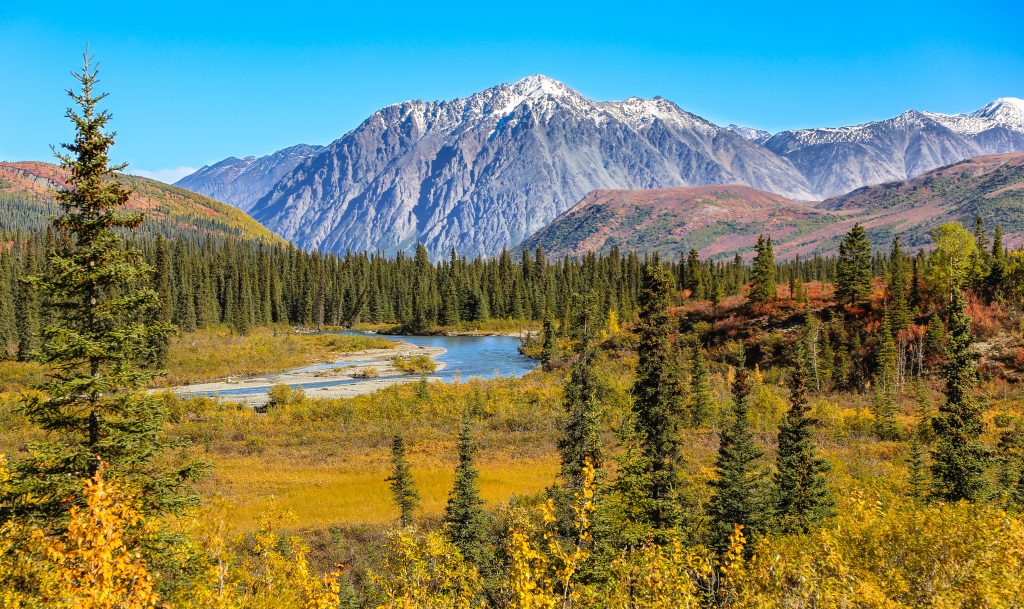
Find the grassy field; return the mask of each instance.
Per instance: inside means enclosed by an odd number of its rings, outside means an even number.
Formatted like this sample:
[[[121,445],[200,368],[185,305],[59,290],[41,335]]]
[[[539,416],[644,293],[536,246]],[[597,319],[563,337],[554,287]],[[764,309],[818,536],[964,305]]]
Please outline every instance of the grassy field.
[[[274,462],[257,456],[239,456],[214,458],[214,475],[204,485],[205,496],[223,498],[231,507],[230,521],[237,530],[250,530],[255,527],[261,515],[287,511],[293,515],[292,526],[301,529],[321,529],[340,524],[351,526],[393,524],[398,517],[386,480],[389,474],[383,450],[369,456],[370,463],[361,465],[353,461],[317,463]],[[480,489],[483,497],[491,508],[503,503],[514,495],[532,495],[553,484],[557,471],[557,458],[553,453],[546,457],[512,460],[508,456],[484,453],[479,456],[481,463]],[[454,463],[439,463],[432,457],[418,458],[412,457],[413,473],[421,500],[419,515],[430,518],[442,515],[453,480]]]

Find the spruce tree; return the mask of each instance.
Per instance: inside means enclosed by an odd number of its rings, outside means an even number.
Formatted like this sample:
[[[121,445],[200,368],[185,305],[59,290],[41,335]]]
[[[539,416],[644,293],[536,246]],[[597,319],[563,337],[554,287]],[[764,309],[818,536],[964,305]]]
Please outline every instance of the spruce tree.
[[[11,260],[13,256],[9,253],[5,254],[0,250],[0,360],[9,359],[18,341],[18,327],[14,301],[14,278],[15,274]]]
[[[964,295],[959,288],[954,288],[950,305],[946,363],[943,369],[946,399],[933,422],[936,438],[936,445],[932,453],[932,470],[935,496],[946,501],[975,501],[982,497],[985,489],[985,472],[989,459],[989,451],[980,439],[984,430],[983,409],[973,393],[976,382],[974,357],[970,350],[972,339]]]
[[[416,490],[409,465],[406,459],[406,453],[404,441],[401,435],[395,434],[392,440],[392,475],[386,479],[390,486],[394,501],[400,512],[400,522],[402,527],[408,527],[412,525],[414,512],[419,502],[419,496]]]
[[[171,287],[171,270],[168,250],[166,242],[162,235],[158,235],[156,242],[154,270],[152,283],[157,293],[158,301],[153,317],[154,323],[170,328],[173,312],[172,308],[173,298]],[[166,364],[170,346],[169,333],[164,333],[155,337],[152,347],[154,363],[157,368],[163,368]]]
[[[672,347],[670,340],[673,326],[668,310],[669,300],[669,281],[660,263],[653,262],[646,265],[643,270],[639,319],[636,327],[639,335],[637,372],[632,391],[634,424],[637,437],[641,443],[647,467],[645,510],[646,521],[660,538],[681,523],[682,515],[680,496],[678,433],[681,416],[676,388],[671,381]]]
[[[751,305],[764,305],[774,300],[776,295],[776,272],[773,248],[770,236],[766,238],[760,234],[756,247],[756,251],[751,272],[751,287],[748,299]]]
[[[833,514],[834,503],[827,487],[826,475],[830,468],[828,462],[818,457],[814,436],[816,421],[809,416],[810,409],[807,403],[805,376],[802,368],[797,365],[793,377],[791,404],[779,429],[774,482],[775,499],[775,515],[781,529],[786,532],[806,532],[817,523]]]
[[[594,360],[597,354],[586,339],[579,345],[569,381],[565,385],[563,403],[565,414],[562,436],[557,443],[561,458],[561,478],[563,487],[570,491],[570,496],[581,488],[584,464],[588,459],[594,467],[600,467],[602,459],[599,432],[598,390],[599,382],[596,374]]]
[[[877,437],[882,440],[894,440],[899,438],[899,430],[895,419],[897,408],[896,398],[897,362],[896,346],[892,334],[890,318],[886,312],[879,330],[879,342],[876,354],[876,362],[875,381],[873,387],[872,408],[875,419],[874,426]]]
[[[839,254],[836,264],[836,297],[839,302],[849,304],[856,304],[860,302],[870,294],[872,274],[871,249],[871,243],[864,228],[858,222],[840,242]]]
[[[925,453],[919,433],[912,434],[907,461],[908,473],[908,489],[910,496],[917,500],[925,498],[928,494],[928,489],[930,482],[927,475],[927,470],[925,460]]]
[[[542,343],[540,356],[540,360],[543,366],[548,367],[554,357],[554,332],[550,318],[545,314],[542,324]]]
[[[985,293],[989,299],[998,298],[1004,295],[1005,289],[1004,283],[1006,278],[1007,270],[1007,258],[1003,243],[1003,233],[1001,225],[996,225],[994,232],[989,265],[988,274],[985,283]]]
[[[573,531],[572,523],[575,515],[572,508],[576,498],[583,488],[584,469],[588,461],[595,469],[602,466],[602,455],[599,430],[599,406],[598,399],[599,381],[596,374],[594,360],[597,354],[590,344],[589,338],[585,336],[579,343],[570,379],[565,385],[563,401],[564,419],[562,434],[557,443],[561,459],[559,479],[560,486],[555,493],[560,529],[566,532]]]
[[[692,349],[690,379],[690,421],[693,427],[700,428],[709,418],[713,404],[707,364],[701,349],[699,342],[695,342]]]
[[[461,425],[458,448],[458,463],[455,470],[455,481],[449,495],[443,518],[445,529],[451,541],[460,551],[464,559],[470,564],[476,565],[481,571],[485,571],[485,566],[492,564],[492,557],[489,546],[489,523],[478,488],[478,472],[474,463],[476,447],[472,437],[472,424],[470,416],[466,414]]]
[[[748,536],[764,532],[769,512],[764,476],[759,464],[762,454],[756,446],[748,415],[749,382],[747,371],[740,369],[733,385],[733,410],[731,420],[724,424],[720,432],[720,444],[715,464],[716,477],[710,482],[713,494],[707,510],[711,520],[711,545],[717,551],[722,552],[728,547],[729,539],[736,525],[743,525]]]
[[[887,307],[890,315],[891,329],[894,335],[897,335],[908,327],[912,321],[908,305],[908,290],[907,263],[902,250],[899,237],[894,238],[890,255],[890,267],[886,289]]]
[[[41,264],[37,261],[34,249],[30,242],[23,266],[25,276],[18,282],[15,305],[15,309],[18,322],[17,329],[18,333],[17,356],[20,361],[29,361],[37,357],[40,345],[41,306],[40,302],[39,287],[36,283],[28,280],[41,271]]]
[[[146,513],[154,513],[181,507],[191,498],[184,488],[194,470],[190,468],[174,472],[163,469],[161,455],[165,445],[160,433],[165,414],[160,399],[143,391],[153,372],[142,367],[152,360],[152,348],[170,329],[165,323],[146,323],[159,306],[157,293],[148,286],[153,270],[143,262],[140,252],[126,246],[115,230],[138,228],[143,216],[121,214],[130,194],[114,175],[124,166],[110,166],[108,152],[115,138],[104,130],[111,116],[97,107],[105,95],[94,92],[98,74],[86,55],[82,72],[75,75],[82,90],[68,92],[79,108],[66,112],[76,129],[75,142],[62,145],[66,152],[56,153],[68,175],[68,187],[56,194],[63,213],[52,221],[59,238],[52,242],[47,273],[30,279],[39,290],[55,323],[46,327],[41,358],[52,372],[43,394],[27,399],[24,410],[31,421],[48,432],[47,438],[32,446],[29,457],[17,466],[19,496],[14,510],[53,515],[67,510],[67,498],[78,496],[80,480],[94,475],[103,462],[108,477],[137,492]]]

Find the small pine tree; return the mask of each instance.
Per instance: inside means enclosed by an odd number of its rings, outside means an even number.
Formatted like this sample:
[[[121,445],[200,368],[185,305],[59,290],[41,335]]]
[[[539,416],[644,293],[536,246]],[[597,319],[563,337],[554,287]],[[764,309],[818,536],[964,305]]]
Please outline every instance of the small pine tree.
[[[877,437],[882,440],[895,440],[899,438],[899,431],[896,419],[897,408],[896,397],[896,376],[897,357],[896,346],[892,335],[890,318],[886,312],[881,328],[878,347],[876,353],[876,362],[875,381],[873,387],[872,408],[875,419],[874,427]]]
[[[989,459],[989,452],[980,439],[984,430],[983,409],[973,394],[976,378],[974,357],[970,350],[972,339],[970,332],[970,318],[965,314],[966,302],[961,289],[954,288],[950,305],[947,354],[947,361],[944,368],[946,402],[939,408],[938,415],[933,421],[936,437],[936,445],[932,453],[932,471],[935,497],[949,501],[967,500],[974,501],[981,497],[985,488],[985,472]]]
[[[554,332],[550,318],[545,314],[542,324],[542,343],[541,347],[540,360],[543,366],[549,366],[554,357]]]
[[[930,360],[941,362],[945,360],[946,352],[946,329],[944,323],[937,313],[929,317],[926,329],[924,341],[924,349],[926,357]]]
[[[478,483],[479,475],[474,462],[476,447],[472,437],[472,419],[467,415],[463,420],[460,432],[458,448],[458,463],[455,470],[455,481],[449,495],[443,519],[445,529],[452,542],[460,551],[464,559],[470,564],[476,565],[482,572],[486,572],[486,567],[493,562],[487,513],[483,509],[483,501],[479,494]]]
[[[695,343],[692,348],[690,382],[690,422],[694,428],[699,428],[707,421],[711,413],[713,402],[710,384],[708,367],[699,343]]]
[[[751,275],[751,287],[748,299],[751,305],[764,305],[774,300],[776,295],[776,272],[773,248],[770,236],[766,238],[760,234],[757,244]]]
[[[828,462],[818,457],[814,437],[815,420],[809,416],[810,409],[807,403],[805,376],[803,369],[797,366],[794,373],[791,403],[778,433],[778,446],[774,479],[775,502],[775,517],[785,532],[807,532],[812,526],[833,514],[834,503],[827,487],[826,475],[830,468]]]
[[[720,444],[715,464],[716,477],[710,483],[713,494],[707,510],[712,522],[711,539],[712,547],[721,553],[726,549],[736,525],[743,525],[745,530],[750,533],[764,532],[769,512],[764,476],[759,465],[762,453],[756,446],[748,415],[749,380],[745,370],[740,369],[733,384],[733,415],[730,422],[726,423],[720,431]]]
[[[925,458],[925,453],[919,433],[914,433],[911,438],[911,442],[907,461],[908,473],[908,489],[910,496],[917,500],[921,500],[927,496],[930,483],[928,476]]]
[[[412,525],[414,512],[419,502],[419,496],[416,490],[409,465],[406,459],[406,451],[404,441],[401,435],[395,434],[392,441],[392,475],[385,480],[390,484],[391,491],[396,505],[400,512],[400,522],[402,527],[408,527]]]

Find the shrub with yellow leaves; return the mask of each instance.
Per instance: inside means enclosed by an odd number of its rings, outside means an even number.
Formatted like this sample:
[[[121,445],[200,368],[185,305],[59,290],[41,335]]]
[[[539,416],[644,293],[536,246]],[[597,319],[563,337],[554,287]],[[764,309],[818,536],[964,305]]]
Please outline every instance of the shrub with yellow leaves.
[[[723,586],[728,589],[729,608],[789,607],[844,607],[883,608],[939,607],[1014,608],[1024,607],[1024,523],[994,507],[968,504],[920,506],[896,499],[892,504],[866,500],[862,494],[854,493],[841,508],[834,525],[804,536],[770,536],[758,542],[751,560],[734,564]]]
[[[410,529],[404,529],[390,534],[388,547],[379,571],[369,572],[369,578],[376,594],[379,609],[469,609],[483,606],[483,583],[476,569],[463,560],[457,548],[438,531],[422,534]]]
[[[0,600],[6,608],[44,607],[55,609],[144,609],[156,606],[157,597],[148,564],[139,551],[137,539],[150,528],[143,520],[133,498],[123,493],[105,479],[102,466],[92,478],[83,482],[84,505],[71,508],[66,528],[58,535],[49,535],[40,529],[11,521],[0,524]],[[9,485],[10,479],[5,459],[0,455],[0,488]]]
[[[544,549],[535,545],[526,533],[515,528],[510,531],[510,542],[509,549],[511,558],[510,579],[512,598],[510,606],[516,609],[544,609],[558,607],[568,608],[577,605],[586,606],[586,601],[592,597],[592,590],[588,587],[578,586],[574,578],[582,565],[590,555],[591,534],[590,530],[591,516],[594,510],[594,488],[596,473],[593,465],[588,458],[584,464],[581,489],[576,495],[573,506],[574,514],[574,540],[569,544],[558,537],[554,502],[550,498],[541,508],[544,525]]]
[[[284,537],[277,531],[289,515],[283,514],[274,519],[264,516],[252,538],[239,536],[232,539],[225,524],[223,512],[228,507],[219,503],[200,521],[194,536],[199,539],[199,554],[204,557],[207,567],[195,584],[175,605],[184,609],[274,609],[281,607],[292,609],[334,609],[340,604],[339,574],[335,572],[319,575],[313,572],[307,560],[308,546],[297,537]]]
[[[710,558],[700,549],[684,548],[677,539],[669,546],[648,545],[634,551],[624,553],[613,562],[609,578],[601,590],[602,606],[608,609],[697,609],[705,605],[710,593],[698,587],[698,582],[709,580],[712,572]]]

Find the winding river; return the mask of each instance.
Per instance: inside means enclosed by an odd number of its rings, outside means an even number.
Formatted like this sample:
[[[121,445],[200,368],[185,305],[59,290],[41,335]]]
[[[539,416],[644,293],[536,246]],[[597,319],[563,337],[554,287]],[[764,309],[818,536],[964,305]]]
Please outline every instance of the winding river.
[[[456,379],[508,377],[513,378],[521,377],[536,367],[538,362],[519,354],[520,338],[513,336],[388,336],[386,337],[436,354],[435,359],[443,366],[430,377],[449,383]],[[369,379],[349,378],[315,378],[317,374],[354,366],[367,366],[381,363],[380,359],[356,360],[343,358],[338,361],[301,367],[270,376],[242,380],[239,387],[218,386],[214,387],[194,386],[178,388],[175,392],[183,396],[214,396],[253,403],[265,402],[268,385],[283,384],[309,392],[311,397],[316,397],[318,392],[325,394],[344,387],[352,394],[370,392],[396,382],[416,379],[407,375],[388,374]],[[358,331],[344,331],[343,334],[358,335],[368,334]]]

